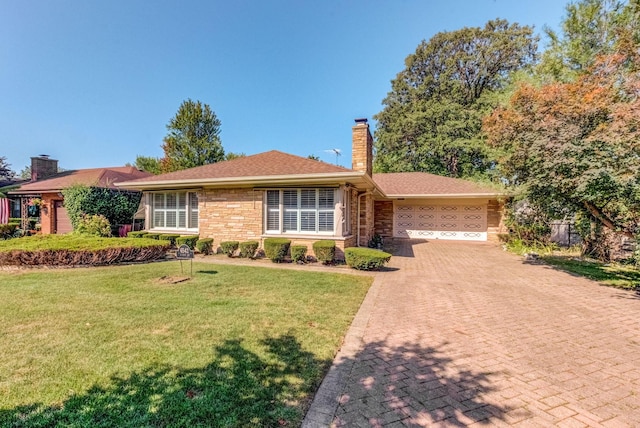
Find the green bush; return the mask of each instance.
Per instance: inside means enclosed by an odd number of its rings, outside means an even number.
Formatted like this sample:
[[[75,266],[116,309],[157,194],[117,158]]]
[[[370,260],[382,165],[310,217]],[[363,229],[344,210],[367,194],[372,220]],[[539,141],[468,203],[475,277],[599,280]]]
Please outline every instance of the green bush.
[[[335,252],[336,246],[335,241],[331,240],[321,240],[313,243],[313,250],[316,258],[325,264],[333,263],[335,256]]]
[[[181,236],[177,238],[175,242],[177,246],[186,245],[192,250],[194,250],[197,242],[199,238],[197,235],[190,235],[188,236]]]
[[[196,249],[199,253],[207,255],[212,254],[213,250],[213,245],[214,239],[212,238],[201,238],[203,239],[198,239],[195,245]]]
[[[144,235],[143,238],[159,240],[159,238],[160,234],[156,233],[148,233]]]
[[[304,263],[306,260],[307,246],[303,245],[295,245],[290,247],[291,257],[292,261],[295,263]]]
[[[171,246],[175,246],[176,242],[176,239],[180,237],[180,235],[178,234],[160,234],[158,238],[159,240],[163,240],[170,241],[171,245]]]
[[[14,237],[18,225],[14,224],[16,223],[10,223],[8,224],[0,224],[0,239],[9,239],[13,237]]]
[[[247,241],[239,244],[239,257],[244,258],[253,258],[259,246],[259,242],[255,241]]]
[[[127,237],[132,238],[140,238],[145,237],[147,236],[149,232],[147,231],[132,231],[127,233]]]
[[[21,218],[9,218],[7,223],[14,224],[12,223],[21,224]]]
[[[220,243],[220,246],[223,254],[227,255],[228,257],[232,257],[238,248],[240,242],[236,241],[225,241]]]
[[[377,270],[384,266],[391,258],[391,254],[378,250],[367,248],[362,248],[354,247],[345,249],[345,257],[347,265],[358,270]]]
[[[65,201],[65,206],[70,220],[75,230],[83,215],[92,215],[97,214],[105,216],[111,224],[126,224],[130,223],[132,218],[139,206],[141,198],[141,192],[99,187],[90,187],[83,185],[74,185],[67,188],[62,191]]]
[[[267,238],[264,242],[264,248],[266,257],[270,259],[273,263],[278,263],[283,262],[288,252],[291,242],[290,240],[283,238]]]
[[[92,215],[83,215],[74,229],[75,234],[87,235],[101,237],[111,237],[111,226],[107,218],[101,215],[96,214]]]

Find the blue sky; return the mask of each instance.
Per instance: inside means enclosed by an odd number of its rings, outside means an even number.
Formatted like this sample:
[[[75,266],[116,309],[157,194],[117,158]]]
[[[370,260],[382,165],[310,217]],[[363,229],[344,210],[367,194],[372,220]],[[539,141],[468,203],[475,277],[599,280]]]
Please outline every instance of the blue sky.
[[[351,126],[355,117],[370,118],[381,110],[392,79],[404,68],[404,60],[420,43],[438,32],[477,26],[497,17],[532,26],[541,34],[544,25],[557,28],[564,14],[565,0],[347,0],[309,1],[305,0],[161,1],[122,0],[1,0],[0,23],[0,156],[5,156],[16,173],[30,163],[30,157],[45,153],[59,160],[59,166],[68,169],[115,166],[133,163],[137,155],[160,157],[167,124],[185,98],[208,103],[221,121],[221,137],[225,151],[253,154],[274,149],[305,156],[312,154],[335,164],[336,156],[324,151],[337,148],[343,151],[338,164],[350,167]]]

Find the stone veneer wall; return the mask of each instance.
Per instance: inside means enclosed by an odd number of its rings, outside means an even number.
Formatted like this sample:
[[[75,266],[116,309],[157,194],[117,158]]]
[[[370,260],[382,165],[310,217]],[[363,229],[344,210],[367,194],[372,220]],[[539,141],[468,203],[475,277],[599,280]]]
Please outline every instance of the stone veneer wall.
[[[497,200],[488,200],[487,217],[487,231],[488,239],[493,241],[498,239],[498,234],[507,233],[507,230],[503,222],[504,204]]]
[[[374,233],[386,238],[393,238],[393,201],[374,201]]]
[[[374,201],[373,196],[369,194],[360,198],[360,245],[366,247],[369,241],[374,236]]]
[[[198,192],[199,207],[199,237],[204,238],[214,238],[214,248],[218,247],[221,242],[233,240],[242,241],[255,240],[261,243],[263,207],[263,191],[255,191],[251,189],[225,189],[221,190],[214,189]]]

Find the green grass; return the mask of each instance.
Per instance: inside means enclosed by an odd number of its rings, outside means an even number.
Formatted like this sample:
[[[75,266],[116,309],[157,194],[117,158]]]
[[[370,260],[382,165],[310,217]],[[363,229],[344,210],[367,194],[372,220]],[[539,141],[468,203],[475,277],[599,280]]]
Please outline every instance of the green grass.
[[[330,363],[372,280],[368,277],[264,268],[193,263],[194,278],[175,284],[160,280],[164,276],[182,276],[179,261],[114,267],[0,272],[0,426],[30,427],[51,426],[83,427],[110,426],[295,426],[299,425],[311,397]]]
[[[562,270],[594,280],[606,285],[625,289],[640,290],[640,270],[631,266],[612,263],[608,264],[590,260],[585,260],[572,256],[556,256],[542,256],[543,261]]]

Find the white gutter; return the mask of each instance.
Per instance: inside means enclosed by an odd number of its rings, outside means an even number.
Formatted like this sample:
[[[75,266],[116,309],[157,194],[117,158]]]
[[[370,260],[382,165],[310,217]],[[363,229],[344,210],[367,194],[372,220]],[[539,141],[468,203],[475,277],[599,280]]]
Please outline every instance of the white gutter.
[[[396,199],[400,198],[407,199],[424,199],[447,198],[482,198],[504,196],[508,196],[504,193],[475,193],[469,194],[457,193],[452,194],[412,194],[408,195],[402,194],[384,194],[385,198]]]

